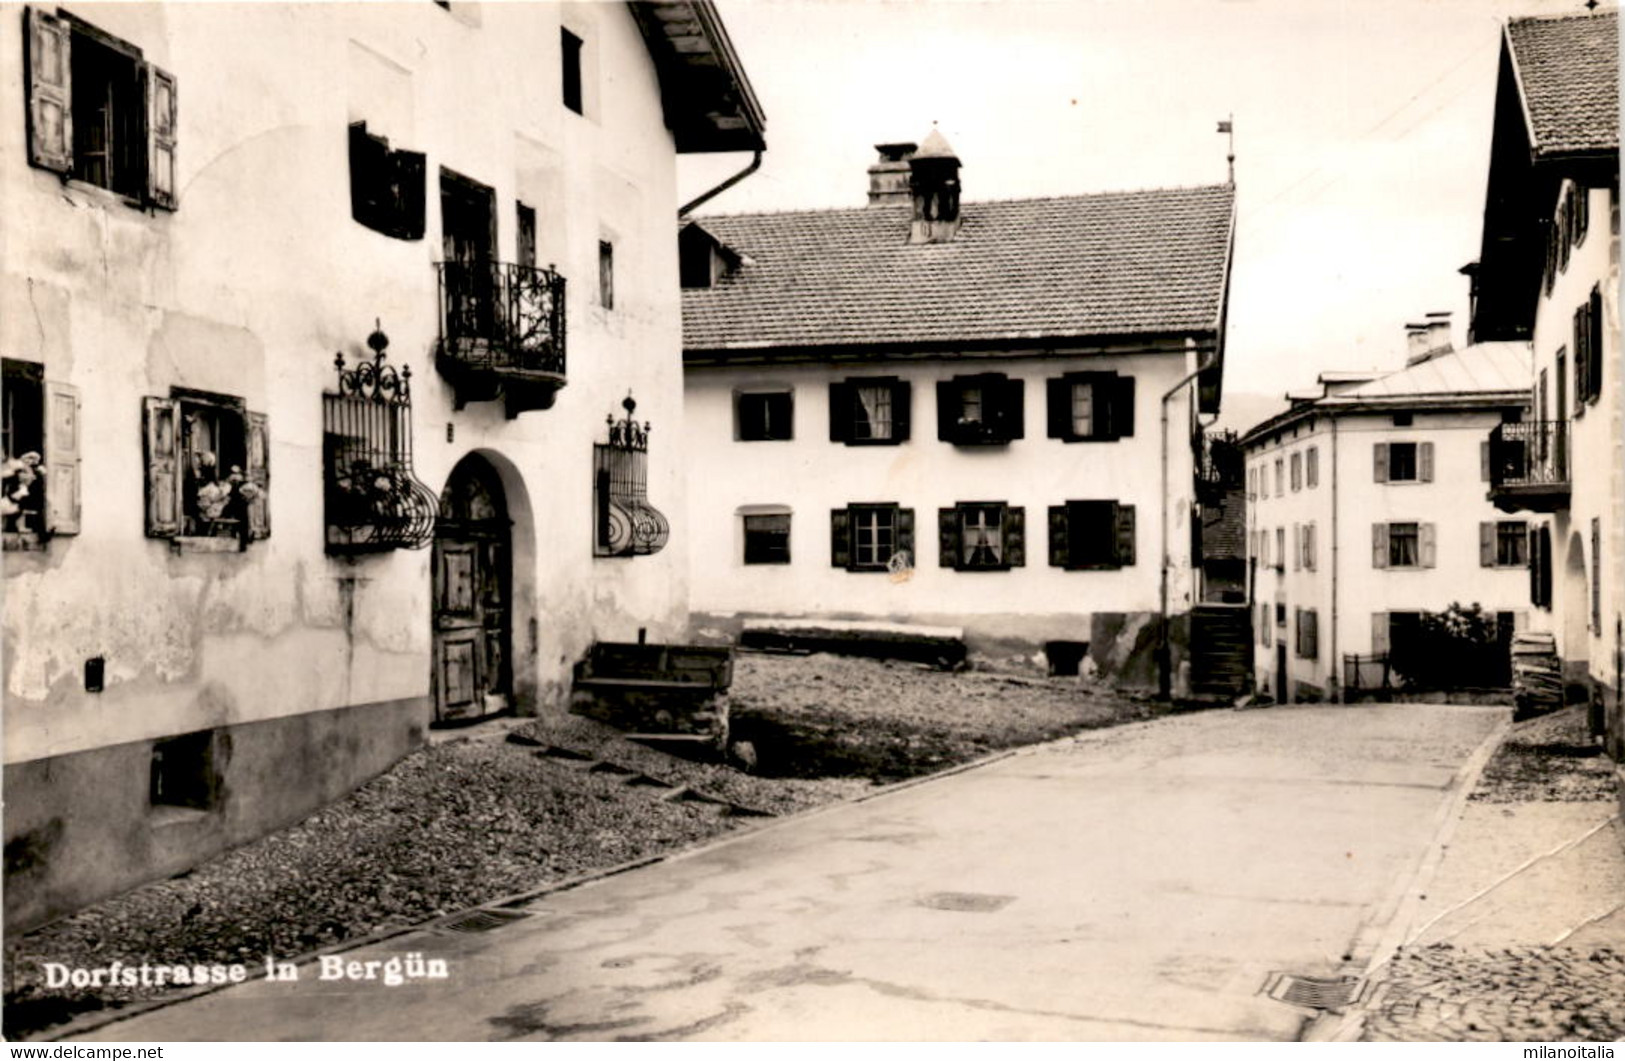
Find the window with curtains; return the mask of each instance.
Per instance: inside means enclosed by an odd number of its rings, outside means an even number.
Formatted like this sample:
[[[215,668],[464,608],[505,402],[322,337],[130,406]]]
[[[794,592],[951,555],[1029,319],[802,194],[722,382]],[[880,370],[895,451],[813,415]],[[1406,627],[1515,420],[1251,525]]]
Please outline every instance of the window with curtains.
[[[909,436],[911,387],[908,382],[891,377],[852,379],[830,384],[830,439],[850,445],[885,445],[903,443]]]
[[[892,503],[862,503],[831,511],[831,561],[833,566],[856,572],[887,571],[895,565],[911,566],[914,549],[914,511]]]
[[[1000,502],[970,502],[939,510],[939,561],[941,566],[963,571],[988,570],[1004,570],[1025,565],[1025,542],[1024,509]]]

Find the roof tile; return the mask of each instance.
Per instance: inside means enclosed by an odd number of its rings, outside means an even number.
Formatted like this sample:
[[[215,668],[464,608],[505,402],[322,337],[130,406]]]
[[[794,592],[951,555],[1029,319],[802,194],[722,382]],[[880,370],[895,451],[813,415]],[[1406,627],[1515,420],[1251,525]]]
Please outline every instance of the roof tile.
[[[1582,151],[1617,149],[1619,141],[1618,79],[1618,26],[1617,9],[1589,14],[1514,19],[1508,23],[1507,32],[1532,129],[1531,134],[1536,154],[1545,155]]]

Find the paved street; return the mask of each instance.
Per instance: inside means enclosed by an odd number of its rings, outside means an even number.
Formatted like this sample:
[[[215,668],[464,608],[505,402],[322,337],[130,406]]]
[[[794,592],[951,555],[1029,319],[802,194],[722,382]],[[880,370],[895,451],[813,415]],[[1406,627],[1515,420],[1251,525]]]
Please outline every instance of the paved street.
[[[1407,705],[1215,711],[1093,733],[859,803],[836,806],[583,887],[544,895],[523,907],[527,916],[483,933],[417,931],[349,954],[355,961],[416,953],[449,961],[450,979],[401,985],[319,980],[317,966],[304,966],[297,984],[259,980],[97,1029],[90,1037],[116,1040],[259,1039],[621,1039],[794,1040],[821,1039],[1296,1039],[1315,1011],[1268,999],[1261,990],[1275,970],[1315,976],[1360,970],[1404,909],[1404,893],[1457,802],[1458,773],[1507,715],[1504,709]]]

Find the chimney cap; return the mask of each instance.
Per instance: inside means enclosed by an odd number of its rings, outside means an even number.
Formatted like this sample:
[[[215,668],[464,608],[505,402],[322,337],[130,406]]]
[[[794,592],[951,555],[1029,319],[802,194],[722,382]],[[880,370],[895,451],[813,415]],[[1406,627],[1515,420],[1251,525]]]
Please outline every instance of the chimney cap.
[[[896,162],[905,161],[917,150],[918,146],[915,142],[893,142],[874,145],[882,160],[888,162]]]
[[[1452,311],[1430,311],[1425,314],[1430,322],[1442,319],[1449,319],[1452,315]]]
[[[944,158],[959,161],[958,156],[937,128],[933,127],[913,157],[917,159]]]

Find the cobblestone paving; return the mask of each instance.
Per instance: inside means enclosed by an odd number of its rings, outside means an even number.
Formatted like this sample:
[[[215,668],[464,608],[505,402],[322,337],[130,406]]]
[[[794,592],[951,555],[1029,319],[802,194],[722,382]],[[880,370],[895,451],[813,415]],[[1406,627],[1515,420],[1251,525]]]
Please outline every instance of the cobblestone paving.
[[[1608,947],[1588,949],[1530,947],[1483,950],[1437,944],[1400,952],[1393,961],[1369,1011],[1364,1037],[1368,1041],[1610,1041],[1625,1037],[1625,956]]]

